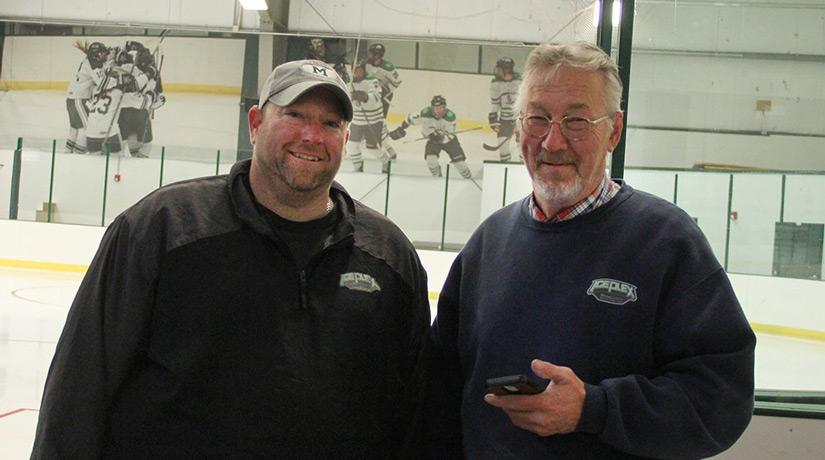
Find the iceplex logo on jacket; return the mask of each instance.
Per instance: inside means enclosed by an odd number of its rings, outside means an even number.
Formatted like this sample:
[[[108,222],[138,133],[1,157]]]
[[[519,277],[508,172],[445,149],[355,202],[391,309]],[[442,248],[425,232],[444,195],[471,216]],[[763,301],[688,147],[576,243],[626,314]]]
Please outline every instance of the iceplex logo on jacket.
[[[373,277],[367,274],[356,272],[341,274],[339,286],[348,288],[348,289],[361,291],[370,293],[381,290],[381,288]]]
[[[623,305],[637,300],[637,287],[629,283],[605,278],[601,278],[592,281],[591,285],[587,291],[587,295],[591,295],[599,301],[616,305]]]

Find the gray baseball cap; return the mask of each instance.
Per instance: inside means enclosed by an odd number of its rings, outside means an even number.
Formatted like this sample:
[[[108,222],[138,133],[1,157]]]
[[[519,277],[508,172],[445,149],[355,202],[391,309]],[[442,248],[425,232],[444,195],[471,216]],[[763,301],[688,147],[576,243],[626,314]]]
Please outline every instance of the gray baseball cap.
[[[314,60],[299,60],[285,63],[276,67],[268,77],[262,88],[258,106],[262,109],[267,100],[280,107],[287,106],[309,90],[321,85],[325,86],[332,90],[339,100],[344,110],[346,120],[351,121],[353,117],[353,107],[346,84],[332,67],[322,61]]]

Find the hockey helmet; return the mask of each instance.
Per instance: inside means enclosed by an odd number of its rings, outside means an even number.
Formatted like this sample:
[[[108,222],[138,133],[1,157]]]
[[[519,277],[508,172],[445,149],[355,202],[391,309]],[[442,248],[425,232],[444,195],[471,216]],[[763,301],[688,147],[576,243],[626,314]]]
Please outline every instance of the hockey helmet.
[[[127,41],[125,45],[125,49],[127,52],[136,51],[140,51],[146,49],[144,45],[140,42],[136,41]]]
[[[441,95],[435,95],[431,100],[431,106],[446,106],[447,103],[445,98]]]
[[[515,64],[513,59],[509,57],[503,57],[498,59],[496,63],[496,68],[499,68],[509,73],[513,73]]]
[[[155,60],[153,55],[148,49],[144,48],[144,49],[138,51],[135,60],[135,64],[142,70],[144,70],[155,65]]]
[[[92,42],[88,47],[86,51],[87,57],[89,61],[93,68],[100,67],[105,61],[108,55],[109,51],[107,47],[103,43],[99,42]]]
[[[383,57],[384,55],[386,50],[383,44],[379,43],[373,43],[375,44],[370,45],[368,49],[369,53],[377,55],[379,57]]]

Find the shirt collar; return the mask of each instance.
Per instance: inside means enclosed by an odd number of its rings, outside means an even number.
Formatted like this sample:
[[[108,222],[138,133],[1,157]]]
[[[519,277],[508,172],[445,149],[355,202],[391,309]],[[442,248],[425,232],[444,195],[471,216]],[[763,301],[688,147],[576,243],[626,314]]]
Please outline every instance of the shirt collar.
[[[603,179],[591,194],[572,206],[562,209],[554,216],[547,217],[536,201],[535,194],[531,194],[531,198],[528,205],[531,216],[537,221],[550,223],[563,222],[588,213],[605,204],[611,200],[619,191],[620,185],[605,175]]]

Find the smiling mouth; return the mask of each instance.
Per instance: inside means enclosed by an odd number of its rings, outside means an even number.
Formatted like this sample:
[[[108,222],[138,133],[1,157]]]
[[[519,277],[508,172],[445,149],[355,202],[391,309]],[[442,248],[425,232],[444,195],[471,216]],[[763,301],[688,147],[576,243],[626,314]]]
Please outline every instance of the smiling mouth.
[[[319,157],[309,155],[297,152],[291,151],[289,151],[290,154],[295,157],[304,160],[314,162],[322,161]]]

